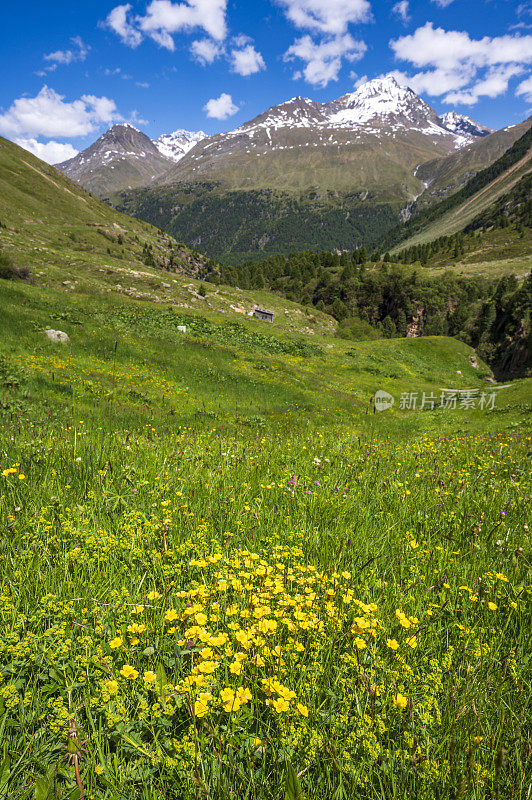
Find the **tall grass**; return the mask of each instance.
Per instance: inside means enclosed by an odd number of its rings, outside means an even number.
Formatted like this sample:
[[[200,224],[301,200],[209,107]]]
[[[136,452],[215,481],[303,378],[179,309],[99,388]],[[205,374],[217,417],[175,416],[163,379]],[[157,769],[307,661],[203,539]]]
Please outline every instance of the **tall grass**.
[[[0,516],[2,523],[0,737],[0,797],[77,798],[81,791],[63,745],[76,757],[85,797],[107,798],[359,798],[530,797],[531,676],[530,541],[527,525],[529,437],[522,432],[391,439],[377,427],[362,434],[318,426],[292,434],[248,430],[234,435],[219,429],[141,427],[116,430],[102,422],[4,427],[1,435]],[[69,737],[69,720],[75,720],[78,737]]]

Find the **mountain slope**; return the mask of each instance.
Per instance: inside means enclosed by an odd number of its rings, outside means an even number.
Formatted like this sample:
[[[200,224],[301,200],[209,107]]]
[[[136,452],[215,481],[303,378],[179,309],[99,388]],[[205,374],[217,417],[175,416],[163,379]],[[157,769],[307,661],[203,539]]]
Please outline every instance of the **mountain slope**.
[[[220,183],[198,182],[139,189],[122,193],[113,199],[116,207],[124,212],[145,220],[169,232],[178,239],[225,263],[238,263],[249,258],[260,258],[267,253],[289,252],[293,250],[352,248],[375,241],[383,232],[397,223],[397,213],[389,203],[367,204],[357,195],[343,195],[337,192],[308,192],[295,196],[291,193],[267,190],[229,191]]]
[[[411,90],[399,86],[392,77],[367,82],[356,91],[334,101],[322,104],[300,96],[271,108],[233,131],[209,137],[200,142],[172,169],[157,182],[166,184],[205,180],[222,182],[229,190],[272,189],[297,193],[318,187],[322,191],[368,193],[373,202],[401,202],[420,193],[425,187],[413,173],[418,164],[450,153],[472,140],[472,134],[457,133],[446,128],[434,110]]]
[[[149,266],[170,269],[193,275],[203,270],[205,263],[204,259],[144,222],[125,216],[94,197],[55,168],[45,163],[13,143],[0,137],[0,247],[18,265],[50,269],[59,277],[68,278],[73,270],[87,271],[120,269],[125,272]]]
[[[166,154],[146,135],[129,124],[115,125],[89,147],[73,158],[55,166],[98,197],[103,197],[117,190],[148,184],[168,170],[174,159]]]
[[[510,126],[488,134],[476,140],[457,152],[442,158],[430,161],[420,165],[416,171],[416,176],[422,180],[426,188],[416,200],[417,208],[428,206],[454,192],[462,186],[475,174],[488,166],[502,156],[517,140],[521,138],[532,125],[532,120],[528,119],[517,125]]]
[[[449,236],[461,230],[479,214],[491,206],[496,200],[519,182],[522,177],[530,173],[532,166],[532,128],[530,124],[525,133],[498,159],[485,169],[480,171],[465,184],[462,189],[436,204],[422,210],[404,225],[393,230],[383,238],[382,245],[386,248],[395,245],[395,249],[403,249],[427,242],[444,235]]]
[[[138,301],[148,308],[145,317],[155,318],[159,307],[174,338],[176,324],[182,324],[176,314],[207,314],[230,326],[247,319],[257,304],[275,311],[275,320],[270,329],[276,334],[291,333],[308,336],[332,334],[337,324],[327,315],[316,311],[312,316],[293,303],[264,291],[248,292],[229,287],[211,287],[202,294],[201,279],[218,265],[148,224],[120,213],[73,182],[62,173],[14,144],[0,137],[0,285],[0,289],[34,296],[44,289],[56,293],[54,318],[63,321],[51,326],[72,332],[72,319],[91,318],[96,308],[100,309],[98,325],[105,327],[107,318],[130,321],[125,310]],[[23,281],[3,281],[2,260],[13,261],[15,268],[29,268],[30,287]],[[69,314],[70,296],[78,294],[75,313]],[[4,310],[0,296],[0,320]],[[140,324],[139,336],[145,332]]]
[[[208,137],[198,142],[177,164],[147,188],[117,193],[110,199],[122,210],[151,222],[225,263],[238,263],[248,258],[260,258],[263,254],[303,249],[352,249],[375,242],[384,231],[398,222],[400,209],[426,188],[415,172],[419,164],[447,155],[484,134],[488,130],[470,120],[440,118],[434,109],[409,89],[399,86],[392,77],[367,82],[351,93],[325,104],[298,96],[268,110],[231,132]]]
[[[478,137],[484,137],[494,131],[486,126],[480,125],[473,120],[468,116],[459,114],[455,112],[447,112],[440,117],[440,120],[447,129],[456,133]]]

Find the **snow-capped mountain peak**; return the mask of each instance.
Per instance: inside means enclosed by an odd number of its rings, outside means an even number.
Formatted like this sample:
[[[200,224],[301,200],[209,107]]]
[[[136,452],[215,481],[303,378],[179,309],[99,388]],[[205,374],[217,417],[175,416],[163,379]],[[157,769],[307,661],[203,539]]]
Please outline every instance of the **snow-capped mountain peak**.
[[[348,94],[329,104],[332,113],[331,122],[342,124],[350,123],[361,124],[377,119],[382,120],[386,118],[410,122],[416,125],[423,124],[428,121],[437,124],[437,116],[432,108],[409,88],[401,86],[392,75],[387,77],[373,79],[363,84],[354,92]]]
[[[297,96],[276,106],[271,107],[261,114],[233,131],[229,135],[245,133],[249,134],[261,129],[272,131],[285,128],[312,128],[326,119],[321,104],[308,98]]]
[[[206,138],[207,134],[202,131],[193,132],[182,129],[179,129],[169,134],[163,134],[157,140],[152,141],[162,155],[176,162],[180,161],[186,154],[190,150],[200,141]]]
[[[474,121],[471,117],[452,111],[444,114],[440,117],[441,122],[444,127],[451,132],[473,137],[482,137],[494,132],[490,128]]]

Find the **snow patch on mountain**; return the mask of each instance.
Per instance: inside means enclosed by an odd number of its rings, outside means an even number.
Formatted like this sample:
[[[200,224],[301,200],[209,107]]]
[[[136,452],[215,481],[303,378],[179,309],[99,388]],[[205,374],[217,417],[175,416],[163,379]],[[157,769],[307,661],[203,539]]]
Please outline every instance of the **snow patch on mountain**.
[[[355,138],[360,134],[369,133],[375,137],[393,136],[397,133],[411,130],[433,137],[446,137],[451,140],[453,148],[458,149],[468,144],[477,136],[485,135],[490,130],[471,121],[466,125],[468,118],[455,114],[448,114],[440,118],[433,108],[408,87],[400,86],[392,75],[368,81],[353,92],[333,101],[322,103],[298,96],[267,110],[254,119],[221,136],[227,141],[244,135],[260,146],[266,144],[279,149],[279,142],[274,142],[271,134],[284,129],[297,129],[306,128],[313,137],[322,143],[347,144],[344,140],[332,143],[330,131],[352,131]],[[259,136],[266,133],[266,142]]]
[[[482,137],[494,131],[490,128],[476,122],[470,117],[453,111],[443,114],[440,118],[442,125],[448,130],[454,133],[464,135],[471,138]]]
[[[342,124],[349,123],[360,125],[376,118],[397,117],[409,118],[413,121],[417,121],[433,119],[436,115],[432,108],[414,93],[411,89],[400,86],[392,76],[381,79],[374,79],[363,84],[354,92],[348,94],[331,104],[333,112],[329,119],[332,124]]]
[[[182,129],[179,129],[169,134],[164,134],[152,142],[162,155],[177,163],[200,141],[206,138],[207,134],[202,131],[193,132]]]

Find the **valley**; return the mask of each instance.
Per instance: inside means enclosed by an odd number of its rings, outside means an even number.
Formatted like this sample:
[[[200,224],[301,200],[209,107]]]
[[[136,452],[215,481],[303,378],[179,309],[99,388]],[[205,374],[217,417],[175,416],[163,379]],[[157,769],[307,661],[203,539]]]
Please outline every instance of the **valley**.
[[[300,96],[271,108],[233,131],[213,136],[179,130],[152,141],[131,126],[116,125],[88,150],[59,166],[67,175],[123,211],[143,219],[217,260],[233,264],[272,253],[309,249],[351,249],[374,244],[415,206],[418,210],[458,190],[471,176],[497,159],[531,127],[529,121],[496,132],[452,111],[442,116],[410,89],[403,88],[392,78],[370,81],[346,96],[321,104]]]
[[[530,121],[496,132],[455,111],[442,115],[393,79],[375,79],[333,102],[319,103],[298,96],[224,135],[181,130],[153,140],[122,119],[79,155],[54,167],[0,136],[0,730],[0,800],[435,800],[499,800],[530,795],[532,549],[529,528],[532,387]],[[129,6],[114,19],[126,25]]]

